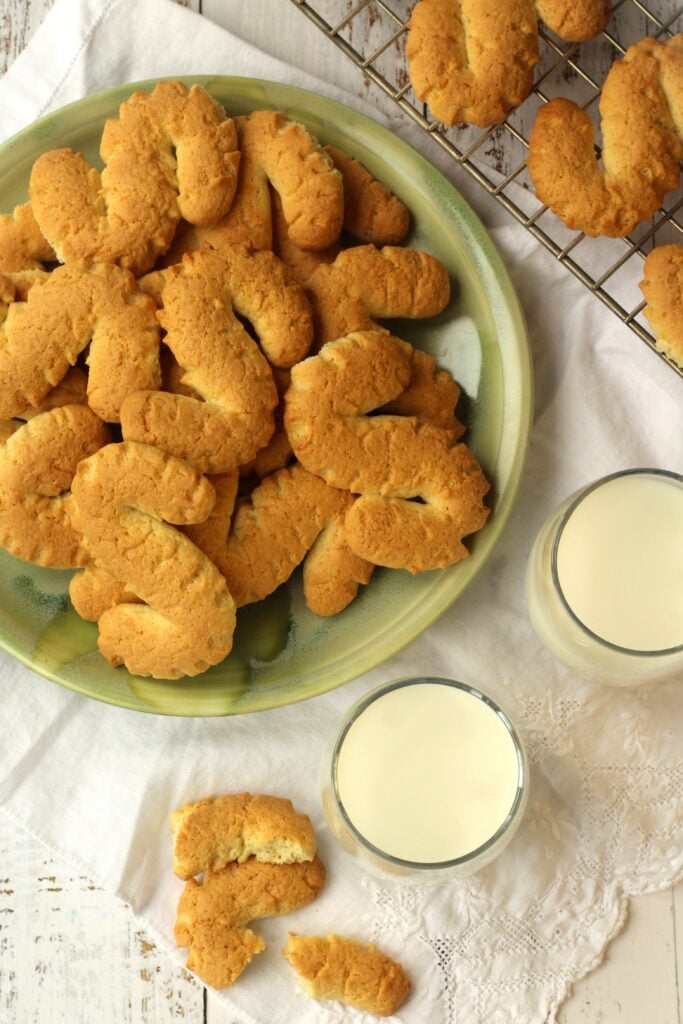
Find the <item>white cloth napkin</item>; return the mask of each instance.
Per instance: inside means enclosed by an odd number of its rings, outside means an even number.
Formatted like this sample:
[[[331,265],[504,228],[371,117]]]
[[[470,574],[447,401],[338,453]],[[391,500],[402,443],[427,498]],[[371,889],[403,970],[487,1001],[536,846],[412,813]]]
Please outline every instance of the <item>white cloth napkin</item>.
[[[607,943],[623,923],[627,896],[668,886],[683,874],[683,827],[680,744],[683,721],[683,690],[672,683],[650,691],[620,692],[586,683],[557,664],[538,642],[527,620],[523,587],[524,564],[535,533],[548,512],[579,485],[618,468],[648,464],[680,470],[683,465],[682,382],[488,199],[443,162],[490,228],[518,289],[529,323],[535,362],[536,415],[529,457],[516,509],[494,554],[464,596],[410,647],[365,677],[304,704],[234,719],[212,720],[154,718],[99,704],[67,692],[0,656],[3,737],[0,749],[0,806],[6,814],[103,886],[129,902],[148,930],[181,962],[185,953],[172,948],[172,926],[181,884],[170,872],[169,811],[189,799],[237,789],[281,793],[313,817],[330,880],[318,901],[290,917],[258,925],[269,947],[223,997],[238,1024],[271,1024],[275,1021],[323,1024],[341,1019],[336,1004],[314,1004],[302,995],[279,951],[288,929],[314,933],[334,930],[376,942],[403,961],[414,982],[414,994],[395,1018],[409,1024],[536,1024],[553,1019],[572,982],[599,963]],[[331,839],[323,822],[317,792],[317,774],[324,740],[341,714],[373,684],[418,671],[458,678],[505,694],[525,732],[532,762],[531,796],[522,829],[499,860],[473,879],[434,890],[380,883],[363,875]],[[168,0],[58,0],[45,23],[0,84],[1,131],[7,136],[45,112],[100,88],[153,76],[198,73],[243,74],[290,82],[339,98],[339,90],[280,63]],[[392,125],[434,159],[438,148],[418,137],[397,114]],[[342,56],[330,48],[329,77],[335,81]],[[366,1019],[352,1011],[344,1019]]]

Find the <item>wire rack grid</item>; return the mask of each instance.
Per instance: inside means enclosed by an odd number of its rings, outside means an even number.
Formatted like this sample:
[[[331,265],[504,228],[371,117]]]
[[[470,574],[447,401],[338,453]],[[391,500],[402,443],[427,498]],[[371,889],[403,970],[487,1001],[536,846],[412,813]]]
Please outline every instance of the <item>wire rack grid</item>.
[[[494,198],[650,348],[683,378],[683,370],[658,350],[643,313],[646,304],[639,289],[642,261],[655,244],[683,240],[683,192],[671,193],[655,216],[624,239],[593,238],[571,231],[534,196],[526,168],[529,131],[539,107],[556,95],[569,96],[585,109],[594,108],[600,96],[601,85],[614,59],[622,57],[629,45],[646,35],[665,39],[683,28],[683,4],[672,9],[672,0],[616,0],[609,26],[595,40],[580,44],[567,44],[539,25],[540,59],[531,95],[500,124],[484,130],[468,125],[448,127],[433,119],[411,89],[404,52],[412,0],[290,0],[352,62]],[[599,117],[594,117],[599,154]]]

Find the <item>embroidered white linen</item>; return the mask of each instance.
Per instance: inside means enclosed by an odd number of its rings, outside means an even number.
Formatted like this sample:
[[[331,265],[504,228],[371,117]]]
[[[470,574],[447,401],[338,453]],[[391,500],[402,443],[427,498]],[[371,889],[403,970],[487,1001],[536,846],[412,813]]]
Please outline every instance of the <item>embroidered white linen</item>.
[[[146,927],[181,962],[185,953],[172,948],[173,913],[182,884],[172,876],[168,814],[176,805],[205,794],[245,789],[285,794],[312,817],[328,869],[328,885],[317,902],[290,917],[258,924],[269,947],[222,997],[240,1024],[269,1024],[276,1020],[323,1024],[340,1019],[336,1004],[315,1004],[301,994],[280,951],[289,927],[304,932],[340,932],[375,941],[403,962],[414,983],[414,994],[395,1018],[409,1024],[518,1024],[551,1021],[574,980],[595,966],[624,919],[627,896],[668,886],[683,874],[683,793],[679,743],[683,725],[683,689],[672,684],[635,692],[614,691],[584,682],[554,662],[535,638],[526,615],[523,581],[526,558],[536,531],[550,510],[578,486],[609,471],[642,464],[681,470],[683,463],[683,409],[681,382],[495,205],[459,176],[453,178],[476,208],[506,260],[528,319],[535,365],[536,412],[528,461],[516,509],[490,561],[462,598],[415,643],[375,671],[329,694],[296,706],[230,720],[184,720],[140,715],[80,698],[42,679],[0,654],[3,737],[0,747],[0,809],[103,886],[129,902]],[[322,821],[317,792],[318,767],[325,737],[352,702],[377,682],[418,672],[451,676],[498,692],[512,706],[525,733],[532,763],[531,795],[524,823],[505,855],[478,876],[437,889],[383,884],[361,874],[332,841]],[[44,113],[99,89],[148,77],[197,73],[240,74],[290,82],[359,105],[332,85],[305,76],[306,48],[301,47],[301,69],[287,66],[168,0],[60,0],[0,85],[0,130],[4,138]],[[391,126],[444,168],[441,155],[395,114]],[[329,79],[337,81],[340,56],[330,45]]]

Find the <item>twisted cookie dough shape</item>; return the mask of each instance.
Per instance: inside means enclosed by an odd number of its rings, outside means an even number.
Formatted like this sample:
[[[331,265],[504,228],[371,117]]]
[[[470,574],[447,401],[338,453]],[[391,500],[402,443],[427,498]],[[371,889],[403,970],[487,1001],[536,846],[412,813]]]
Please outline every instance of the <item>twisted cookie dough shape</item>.
[[[223,989],[233,984],[255,955],[265,949],[265,941],[248,927],[250,921],[289,913],[312,902],[323,887],[326,870],[317,855],[312,861],[286,864],[263,863],[252,857],[243,863],[231,862],[221,871],[207,871],[201,884],[193,879],[187,881],[179,901],[174,932],[176,945],[189,947],[188,965],[206,984]]]
[[[379,246],[398,245],[407,234],[410,224],[410,215],[404,204],[381,182],[374,177],[363,164],[348,154],[332,146],[326,146],[325,150],[342,176],[344,193],[344,230],[360,242]],[[297,281],[305,285],[312,273],[322,263],[333,263],[341,248],[338,241],[322,250],[306,251],[293,243],[279,197],[275,193],[272,206],[272,248],[287,265]]]
[[[0,544],[15,556],[42,566],[57,568],[70,568],[86,564],[90,559],[74,521],[74,503],[70,489],[78,464],[106,444],[108,439],[108,430],[89,408],[82,406],[64,406],[39,415],[13,432],[0,448]]]
[[[302,124],[288,120],[282,112],[265,110],[235,118],[241,155],[237,188],[232,206],[224,219],[209,227],[194,227],[186,223],[181,223],[165,263],[177,262],[184,253],[210,246],[227,255],[233,245],[248,245],[257,250],[273,250],[273,200],[282,205],[285,221],[298,247],[303,250],[324,250],[335,242],[340,233],[344,216],[344,188],[342,179],[328,154]]]
[[[111,665],[124,664],[132,674],[166,679],[193,676],[222,661],[231,649],[235,620],[234,602],[218,569],[180,532],[167,523],[186,524],[203,520],[210,512],[216,496],[210,483],[192,466],[149,446],[127,442],[107,446],[80,464],[71,488],[76,502],[76,521],[94,561],[146,604],[120,603],[100,615],[98,647]]]
[[[39,406],[51,390],[60,383],[90,341],[88,392],[88,404],[105,421],[118,421],[121,402],[128,391],[159,386],[159,328],[153,301],[138,290],[131,273],[109,264],[88,265],[77,262],[57,269],[42,283],[37,283],[30,289],[26,302],[10,302],[0,333],[0,418],[20,416],[30,408]]]
[[[279,470],[262,480],[247,500],[239,504],[233,516],[237,484],[236,476],[215,481],[218,497],[212,514],[206,521],[185,531],[190,538],[214,563],[225,577],[238,607],[263,599],[289,578],[326,525],[345,507],[346,495],[297,465]]]
[[[595,155],[593,122],[588,114],[568,99],[555,98],[540,110],[530,136],[528,167],[538,198],[556,213],[568,227],[592,236],[627,236],[640,221],[647,219],[659,208],[666,193],[679,185],[679,161],[683,155],[680,138],[683,133],[683,33],[663,43],[647,37],[628,49],[623,59],[614,62],[606,78],[600,100],[603,171]]]
[[[388,246],[379,249],[367,244],[342,251],[332,263],[320,265],[308,279],[306,289],[313,308],[317,346],[341,338],[354,331],[370,330],[376,327],[372,318],[423,318],[437,315],[447,306],[450,296],[450,283],[445,269],[439,261],[424,251]]]
[[[157,314],[167,333],[165,341],[179,364],[186,369],[182,381],[205,400],[201,401],[184,395],[143,391],[128,396],[122,407],[121,418],[124,438],[155,445],[209,473],[224,473],[252,460],[272,435],[278,397],[269,363],[232,310],[242,302],[259,326],[263,348],[280,350],[280,340],[286,331],[278,333],[276,309],[287,311],[287,297],[276,278],[267,286],[272,290],[249,295],[238,275],[232,280],[229,265],[216,251],[209,250],[187,254],[180,265],[167,269],[163,293],[164,309]],[[234,295],[230,284],[239,283]]]
[[[606,26],[610,12],[609,0],[530,0],[419,0],[411,15],[406,53],[412,85],[419,99],[428,103],[432,116],[450,126],[463,120],[484,128],[496,124],[529,95],[533,80],[533,70],[539,59],[537,17],[541,16],[548,26],[564,39],[574,41],[590,39]]]
[[[139,275],[149,269],[170,244],[180,217],[197,224],[211,224],[226,214],[232,202],[236,186],[239,161],[235,126],[209,94],[197,84],[188,91],[180,82],[160,82],[151,93],[137,92],[121,105],[118,119],[106,121],[99,152],[106,166],[101,175],[81,155],[69,149],[52,150],[39,157],[32,170],[29,189],[35,219],[62,263],[78,259],[118,263]]]
[[[377,564],[414,572],[447,566],[469,555],[461,539],[484,526],[489,512],[482,502],[489,486],[474,456],[464,444],[452,445],[452,432],[409,417],[366,414],[398,396],[410,374],[411,346],[383,332],[360,332],[327,344],[318,356],[307,359],[292,370],[292,384],[286,396],[285,423],[295,454],[307,469],[335,487],[346,488],[361,495],[346,515],[344,530],[347,543],[359,556]],[[408,500],[421,497],[423,504]]]

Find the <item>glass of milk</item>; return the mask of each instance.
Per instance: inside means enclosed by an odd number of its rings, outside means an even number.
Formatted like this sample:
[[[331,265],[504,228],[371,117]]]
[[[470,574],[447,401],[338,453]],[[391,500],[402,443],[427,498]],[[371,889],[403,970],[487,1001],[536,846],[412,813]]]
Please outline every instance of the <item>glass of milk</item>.
[[[590,679],[622,688],[672,678],[683,673],[683,476],[660,469],[633,469],[613,474],[588,485],[568,498],[545,522],[531,550],[526,577],[527,602],[531,621],[541,641],[558,660]]]
[[[446,678],[408,678],[384,684],[355,703],[331,737],[322,766],[322,800],[327,823],[343,847],[369,872],[384,877],[434,881],[469,874],[483,867],[503,850],[517,829],[526,804],[528,767],[521,739],[506,713],[492,699],[473,687]]]

